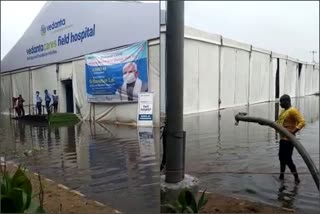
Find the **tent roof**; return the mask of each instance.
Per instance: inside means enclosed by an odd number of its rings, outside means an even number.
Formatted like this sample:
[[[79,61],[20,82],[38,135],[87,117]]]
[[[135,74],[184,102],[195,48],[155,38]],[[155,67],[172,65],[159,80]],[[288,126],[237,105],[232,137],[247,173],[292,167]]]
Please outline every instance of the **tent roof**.
[[[70,1],[58,2],[52,1],[45,4],[24,34],[4,58],[1,62],[1,72],[6,72],[29,67],[54,63],[96,52],[126,45],[159,37],[159,23],[160,19],[159,10],[159,3],[116,2],[106,2],[101,1],[91,2],[76,2]]]

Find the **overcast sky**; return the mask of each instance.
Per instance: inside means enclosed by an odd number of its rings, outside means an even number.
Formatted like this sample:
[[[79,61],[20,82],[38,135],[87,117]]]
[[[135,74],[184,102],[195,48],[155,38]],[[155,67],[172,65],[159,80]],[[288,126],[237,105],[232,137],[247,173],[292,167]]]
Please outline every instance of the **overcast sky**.
[[[185,1],[185,24],[206,31],[222,35],[229,38],[251,44],[257,47],[263,48],[304,60],[311,61],[312,57],[311,51],[315,50],[319,53],[319,2],[301,1],[285,1],[281,2],[277,1],[263,2],[259,1],[237,2],[228,2],[224,1],[220,2],[214,1],[201,2],[197,1]],[[1,60],[6,55],[22,35],[45,3],[44,1],[14,2],[1,1]],[[319,57],[316,53],[316,61]]]

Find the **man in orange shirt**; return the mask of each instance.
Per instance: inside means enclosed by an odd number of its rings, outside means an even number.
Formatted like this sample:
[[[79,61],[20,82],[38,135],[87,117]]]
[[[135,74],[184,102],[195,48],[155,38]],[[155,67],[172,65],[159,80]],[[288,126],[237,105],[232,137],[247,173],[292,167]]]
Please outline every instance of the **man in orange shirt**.
[[[305,126],[305,121],[303,117],[299,111],[295,108],[291,106],[291,100],[290,96],[285,94],[285,95],[281,96],[280,101],[280,105],[284,110],[280,114],[277,123],[285,128],[294,135]],[[296,184],[300,183],[300,181],[296,168],[295,164],[293,163],[292,156],[294,145],[284,136],[280,135],[279,151],[280,169],[280,174],[279,179],[282,180],[284,179],[284,174],[286,166],[287,165],[291,171],[294,176]]]

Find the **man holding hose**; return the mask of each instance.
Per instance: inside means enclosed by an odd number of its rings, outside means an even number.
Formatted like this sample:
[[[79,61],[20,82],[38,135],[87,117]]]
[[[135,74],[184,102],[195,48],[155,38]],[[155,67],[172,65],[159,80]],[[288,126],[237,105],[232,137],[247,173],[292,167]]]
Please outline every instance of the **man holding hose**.
[[[280,114],[277,123],[288,130],[288,131],[294,135],[305,126],[305,121],[301,113],[295,108],[291,106],[291,99],[289,95],[285,94],[280,98],[280,105],[284,110]],[[286,137],[280,134],[279,152],[280,168],[280,174],[279,179],[284,181],[284,173],[287,165],[291,171],[294,176],[296,184],[300,183],[300,181],[296,168],[295,164],[293,163],[292,156],[294,146]]]

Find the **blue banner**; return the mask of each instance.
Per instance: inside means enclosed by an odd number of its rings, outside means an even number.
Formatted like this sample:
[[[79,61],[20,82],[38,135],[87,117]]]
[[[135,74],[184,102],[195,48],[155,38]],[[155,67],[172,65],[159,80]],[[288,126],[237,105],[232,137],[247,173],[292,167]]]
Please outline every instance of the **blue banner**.
[[[147,42],[140,42],[126,47],[101,53],[86,55],[86,84],[87,98],[88,102],[138,102],[138,94],[141,92],[148,92],[148,65]]]

